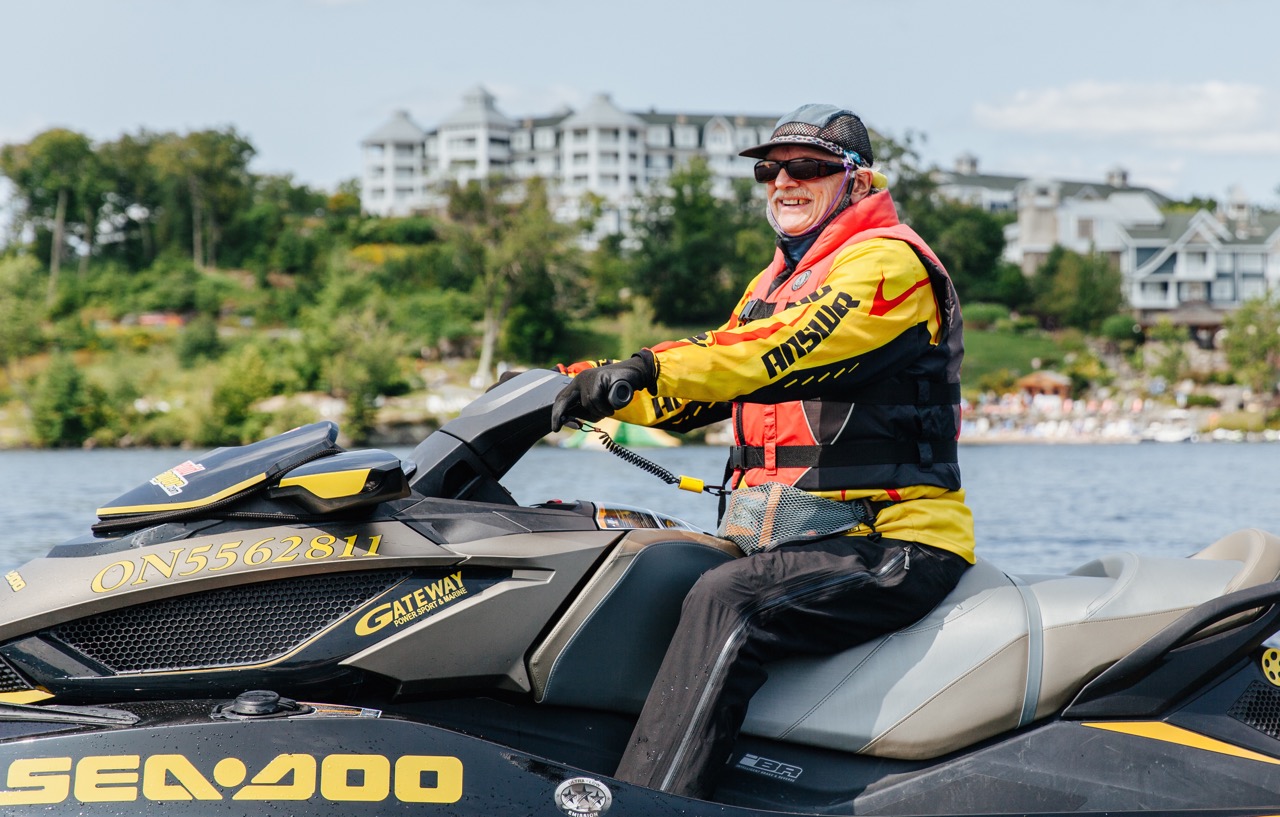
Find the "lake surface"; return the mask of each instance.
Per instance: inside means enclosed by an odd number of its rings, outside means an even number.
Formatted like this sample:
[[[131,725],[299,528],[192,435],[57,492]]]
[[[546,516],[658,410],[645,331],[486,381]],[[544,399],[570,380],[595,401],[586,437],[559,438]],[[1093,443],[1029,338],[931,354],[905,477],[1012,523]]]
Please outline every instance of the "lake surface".
[[[1185,556],[1238,528],[1259,527],[1280,535],[1280,444],[963,445],[961,461],[969,501],[975,516],[979,553],[1010,572],[1060,572],[1108,552],[1125,550],[1154,555]],[[87,531],[99,506],[191,456],[192,452],[168,450],[0,451],[0,570],[6,571],[44,553],[51,546]],[[604,452],[538,447],[508,475],[507,484],[522,505],[556,498],[606,500],[661,510],[707,530],[715,527],[716,499],[676,489]],[[640,452],[672,471],[718,483],[723,472],[723,448],[692,446]]]

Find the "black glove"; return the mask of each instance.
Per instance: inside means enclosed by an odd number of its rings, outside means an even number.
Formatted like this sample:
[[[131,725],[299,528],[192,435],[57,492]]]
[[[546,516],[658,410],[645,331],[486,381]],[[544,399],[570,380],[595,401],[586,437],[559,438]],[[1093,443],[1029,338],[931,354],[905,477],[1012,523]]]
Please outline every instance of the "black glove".
[[[552,432],[559,431],[566,421],[573,418],[594,422],[612,414],[616,409],[609,401],[610,391],[617,382],[626,382],[634,392],[644,389],[655,390],[657,377],[656,366],[651,352],[645,350],[625,360],[584,370],[576,375],[557,397],[552,408]]]

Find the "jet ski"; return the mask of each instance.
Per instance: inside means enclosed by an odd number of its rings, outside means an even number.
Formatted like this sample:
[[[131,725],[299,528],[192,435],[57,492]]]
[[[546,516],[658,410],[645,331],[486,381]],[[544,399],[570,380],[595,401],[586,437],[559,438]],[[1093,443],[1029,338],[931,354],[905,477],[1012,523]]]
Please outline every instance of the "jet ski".
[[[612,775],[692,584],[703,571],[742,555],[734,545],[658,511],[569,498],[518,505],[501,480],[549,430],[552,401],[568,379],[535,369],[484,394],[402,460],[388,451],[341,449],[333,423],[315,423],[257,443],[194,455],[102,507],[86,533],[5,575],[0,604],[0,811],[56,815],[181,814],[702,815],[828,814],[943,815],[1149,812],[1247,814],[1280,808],[1280,653],[1267,642],[1280,625],[1280,538],[1259,530],[1237,531],[1183,560],[1117,552],[1062,575],[1008,575],[981,558],[944,602],[913,626],[835,656],[779,661],[751,705],[742,736],[710,800],[692,800],[620,782]]]

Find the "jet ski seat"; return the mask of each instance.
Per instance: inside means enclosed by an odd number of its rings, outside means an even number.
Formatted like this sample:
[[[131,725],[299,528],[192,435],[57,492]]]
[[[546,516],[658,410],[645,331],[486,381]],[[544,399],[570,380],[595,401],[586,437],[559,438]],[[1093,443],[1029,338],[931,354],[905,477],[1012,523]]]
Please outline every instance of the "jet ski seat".
[[[1116,553],[1088,563],[1065,575],[1010,577],[981,558],[940,605],[913,626],[833,656],[792,658],[769,666],[770,679],[752,700],[744,727],[747,734],[874,756],[913,759],[936,757],[1058,711],[1092,678],[1191,608],[1223,594],[1275,580],[1280,574],[1280,538],[1257,529],[1232,533],[1188,559]],[[677,620],[681,599],[701,572],[734,556],[732,547],[709,536],[677,539],[662,531],[636,531],[595,572],[573,606],[529,657],[530,676],[537,701],[631,713],[639,712]]]

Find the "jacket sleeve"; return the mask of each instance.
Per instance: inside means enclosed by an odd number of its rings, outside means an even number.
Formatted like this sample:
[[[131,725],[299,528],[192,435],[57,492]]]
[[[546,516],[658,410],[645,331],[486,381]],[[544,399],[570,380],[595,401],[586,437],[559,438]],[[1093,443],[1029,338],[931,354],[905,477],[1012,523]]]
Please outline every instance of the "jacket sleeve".
[[[657,395],[681,400],[775,402],[805,399],[854,389],[901,370],[939,341],[940,327],[938,309],[926,269],[907,243],[891,239],[873,239],[846,247],[833,262],[823,286],[803,302],[786,306],[770,317],[737,325],[734,318],[719,329],[679,341],[658,344],[652,348],[658,367]]]

